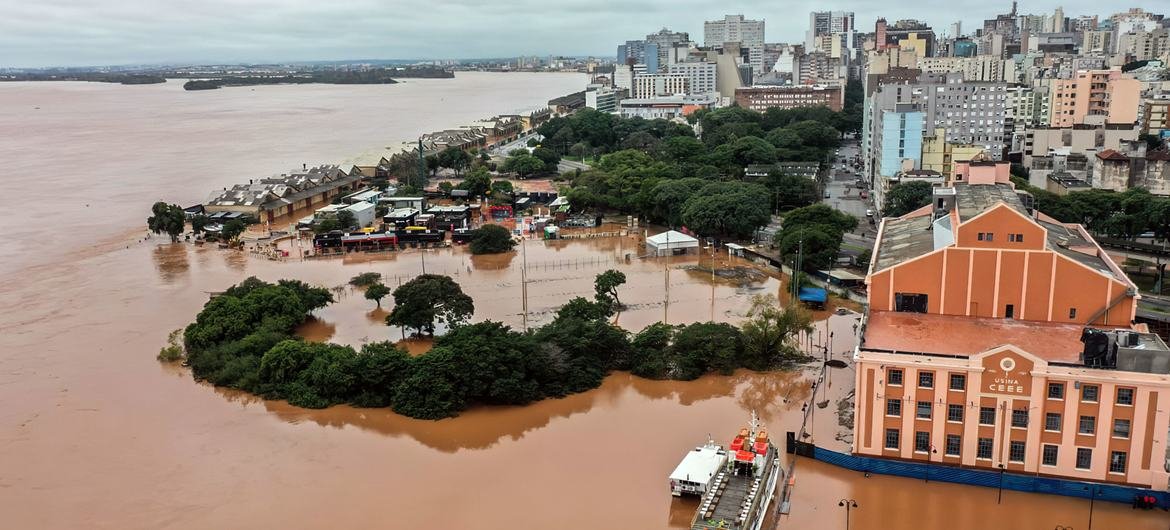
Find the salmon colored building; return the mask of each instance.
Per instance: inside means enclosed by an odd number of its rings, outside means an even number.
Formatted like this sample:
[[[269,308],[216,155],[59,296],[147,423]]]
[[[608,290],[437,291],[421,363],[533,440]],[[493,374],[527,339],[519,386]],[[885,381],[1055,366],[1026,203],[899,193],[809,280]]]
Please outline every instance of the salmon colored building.
[[[1066,80],[1057,79],[1052,81],[1050,98],[1051,106],[1051,117],[1050,126],[1055,127],[1069,127],[1082,124],[1133,124],[1137,121],[1141,100],[1141,81],[1117,70],[1087,70],[1077,72],[1074,78]]]
[[[1163,489],[1170,487],[1166,442],[1170,428],[1170,351],[1160,338],[1133,326],[1138,296],[1134,285],[1081,226],[1061,223],[1031,208],[1031,195],[1016,191],[994,163],[974,161],[956,166],[953,187],[935,188],[932,205],[898,218],[887,218],[881,223],[868,275],[869,305],[856,355],[856,403],[853,450],[856,454]]]

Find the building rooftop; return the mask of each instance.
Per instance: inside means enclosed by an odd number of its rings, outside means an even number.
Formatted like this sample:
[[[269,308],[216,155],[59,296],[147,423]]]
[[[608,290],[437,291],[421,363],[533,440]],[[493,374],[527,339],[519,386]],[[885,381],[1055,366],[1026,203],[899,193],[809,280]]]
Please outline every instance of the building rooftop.
[[[1084,346],[1079,340],[1085,325],[1078,323],[1058,323],[903,312],[876,311],[869,314],[862,348],[869,350],[882,350],[896,352],[964,356],[971,356],[1001,346],[1010,344],[1050,362],[1079,363]]]
[[[884,219],[881,238],[878,242],[873,271],[880,271],[939,249],[932,226],[932,216],[928,213],[914,213],[898,218]],[[1047,231],[1047,248],[1111,277],[1117,276],[1101,254],[1098,247],[1075,225],[1067,225],[1050,221],[1041,216],[1041,220],[1034,220]],[[954,187],[960,223],[967,221],[1001,202],[1030,218],[1034,217],[1015,189],[1009,184],[958,184]],[[953,239],[941,239],[952,244]]]

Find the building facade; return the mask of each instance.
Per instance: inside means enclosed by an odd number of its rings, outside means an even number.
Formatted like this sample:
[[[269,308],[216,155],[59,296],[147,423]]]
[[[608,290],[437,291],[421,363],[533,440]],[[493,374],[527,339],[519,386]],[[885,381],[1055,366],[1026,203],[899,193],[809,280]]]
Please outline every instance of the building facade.
[[[1137,302],[1136,287],[1081,226],[1060,223],[1032,209],[1030,195],[1018,193],[995,162],[972,162],[961,169],[964,180],[948,188],[937,188],[931,205],[906,216],[882,220],[867,279],[870,305],[856,353],[856,404],[853,449],[855,454],[1168,490],[1166,441],[1170,422],[1170,350],[1157,336],[1132,327]]]
[[[741,107],[757,111],[762,111],[772,108],[790,109],[804,107],[826,106],[835,111],[840,111],[843,107],[843,89],[839,86],[807,85],[799,86],[758,86],[738,88],[735,92],[735,102]]]
[[[643,74],[634,76],[631,97],[636,98],[650,98],[662,96],[684,95],[688,93],[688,77],[680,74]]]
[[[704,45],[708,47],[720,47],[727,43],[736,42],[748,50],[749,61],[754,73],[758,74],[763,72],[763,52],[765,37],[765,24],[763,20],[754,20],[746,19],[741,15],[726,15],[723,19],[704,22]]]
[[[672,75],[685,77],[687,81],[687,92],[692,95],[713,94],[718,93],[717,63],[708,61],[689,61],[670,64],[668,72]]]
[[[1051,99],[1052,117],[1050,125],[1054,127],[1070,127],[1074,125],[1093,124],[1136,124],[1140,98],[1141,82],[1117,70],[1078,71],[1073,79],[1053,79]]]

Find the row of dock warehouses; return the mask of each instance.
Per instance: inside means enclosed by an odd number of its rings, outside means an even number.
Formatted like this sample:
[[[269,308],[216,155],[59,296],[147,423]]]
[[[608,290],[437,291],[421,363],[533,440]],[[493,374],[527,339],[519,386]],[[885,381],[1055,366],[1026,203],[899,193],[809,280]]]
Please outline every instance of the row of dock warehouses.
[[[270,177],[255,179],[213,192],[205,203],[187,209],[189,214],[204,213],[222,218],[229,215],[248,216],[262,223],[276,223],[332,203],[337,197],[357,191],[370,179],[392,179],[397,175],[391,175],[391,161],[381,156],[377,161],[354,165],[347,169],[337,165],[306,166]],[[431,155],[451,147],[468,150],[490,147],[498,143],[513,140],[525,130],[537,127],[553,117],[553,111],[547,107],[525,114],[501,115],[471,123],[460,128],[437,131],[423,135],[420,139],[424,155]],[[403,152],[417,154],[419,142],[403,144]]]

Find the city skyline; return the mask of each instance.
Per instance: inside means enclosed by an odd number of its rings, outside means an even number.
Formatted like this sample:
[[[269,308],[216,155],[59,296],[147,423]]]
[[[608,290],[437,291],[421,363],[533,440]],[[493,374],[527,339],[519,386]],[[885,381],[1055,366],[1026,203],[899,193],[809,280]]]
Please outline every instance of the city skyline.
[[[869,31],[877,17],[893,20],[916,17],[945,34],[961,12],[964,32],[979,27],[982,20],[1010,10],[1010,1],[1002,5],[968,2],[943,6],[924,2],[917,5],[880,6],[849,0],[826,4],[807,2],[782,7],[765,2],[742,2],[729,6],[695,2],[671,3],[649,1],[609,8],[575,0],[560,5],[552,12],[547,5],[526,2],[486,7],[457,0],[412,7],[411,3],[386,4],[368,0],[348,0],[326,4],[279,0],[234,1],[216,0],[195,6],[170,0],[114,2],[108,0],[24,2],[0,1],[6,16],[0,22],[0,67],[20,68],[144,64],[270,62],[414,59],[428,60],[557,55],[610,57],[613,43],[641,37],[664,27],[701,36],[704,22],[732,13],[766,21],[765,42],[803,43],[809,11],[853,11],[860,31]],[[1134,7],[1157,10],[1156,2],[1137,1],[1103,11],[1101,5],[1082,1],[1020,2],[1019,13],[1046,14],[1061,6],[1067,16],[1096,14],[1103,17]],[[533,26],[531,17],[517,15],[531,11],[541,12],[540,26]]]

